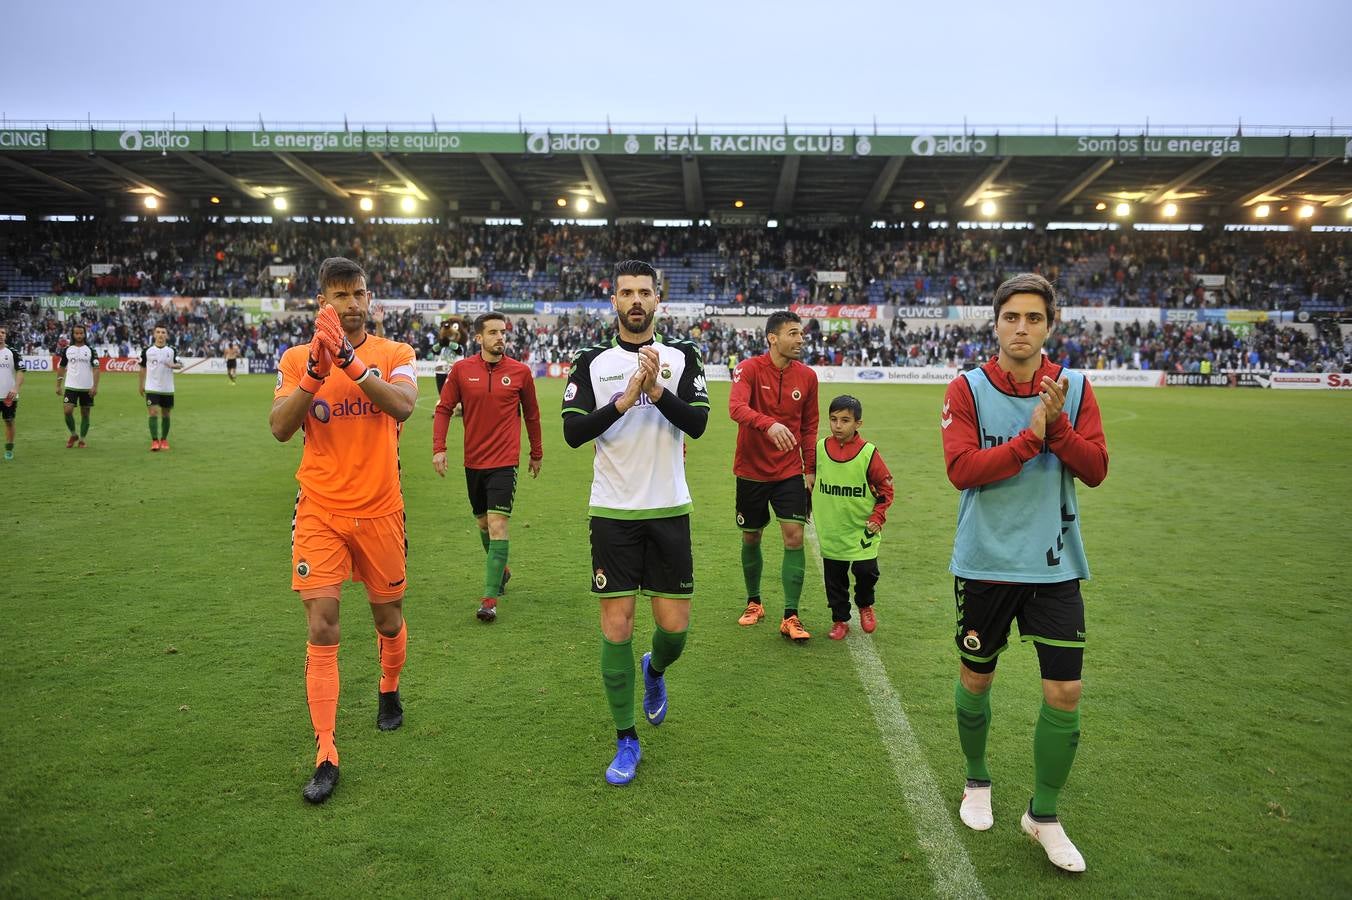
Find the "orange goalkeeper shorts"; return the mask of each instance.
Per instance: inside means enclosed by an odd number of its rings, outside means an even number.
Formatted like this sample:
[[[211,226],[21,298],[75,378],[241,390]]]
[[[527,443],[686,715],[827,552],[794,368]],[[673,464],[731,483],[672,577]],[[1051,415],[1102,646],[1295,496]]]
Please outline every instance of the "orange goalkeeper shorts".
[[[365,584],[370,602],[388,602],[402,598],[406,587],[406,557],[407,547],[404,514],[402,510],[374,518],[358,518],[330,512],[302,493],[297,503],[293,527],[292,550],[292,588],[297,591],[341,585],[347,579]]]

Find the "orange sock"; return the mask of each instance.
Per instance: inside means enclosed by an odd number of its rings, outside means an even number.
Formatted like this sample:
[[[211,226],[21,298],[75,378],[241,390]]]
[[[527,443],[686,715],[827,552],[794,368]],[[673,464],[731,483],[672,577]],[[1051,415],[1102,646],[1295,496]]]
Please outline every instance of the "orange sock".
[[[379,683],[379,691],[385,693],[397,690],[401,671],[405,663],[407,651],[407,632],[406,621],[401,621],[401,629],[397,635],[391,638],[377,632],[378,656],[382,674]]]
[[[316,735],[317,752],[316,767],[326,759],[337,766],[339,760],[335,740],[336,717],[339,695],[338,645],[316,645],[307,642],[305,675],[307,698],[312,722]]]

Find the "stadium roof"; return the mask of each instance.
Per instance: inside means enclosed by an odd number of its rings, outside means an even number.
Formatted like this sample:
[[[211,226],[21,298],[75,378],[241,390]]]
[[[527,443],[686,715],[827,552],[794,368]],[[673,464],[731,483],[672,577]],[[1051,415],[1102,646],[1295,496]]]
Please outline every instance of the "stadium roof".
[[[567,131],[548,128],[493,131],[444,131],[425,126],[299,126],[294,130],[204,123],[200,126],[106,123],[5,123],[0,128],[0,214],[146,214],[149,196],[158,215],[276,215],[283,197],[287,216],[329,216],[659,219],[712,219],[753,224],[773,219],[820,223],[912,219],[979,219],[984,201],[996,204],[986,217],[1030,221],[1103,219],[1125,201],[1135,221],[1166,221],[1166,205],[1177,204],[1176,221],[1204,222],[1252,220],[1259,205],[1268,204],[1272,221],[1294,220],[1299,205],[1313,206],[1315,222],[1352,222],[1352,129],[1335,127],[1242,134],[1178,128],[1169,133],[1092,131],[1002,134],[996,131],[911,128],[885,133],[829,128],[803,132],[626,129]]]

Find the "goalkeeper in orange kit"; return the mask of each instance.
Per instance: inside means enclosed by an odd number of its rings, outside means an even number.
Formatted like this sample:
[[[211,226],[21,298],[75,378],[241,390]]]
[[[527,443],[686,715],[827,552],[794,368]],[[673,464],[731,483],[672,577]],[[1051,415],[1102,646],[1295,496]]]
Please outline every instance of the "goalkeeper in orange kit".
[[[400,727],[404,716],[398,688],[407,650],[407,631],[401,609],[406,586],[404,507],[399,477],[398,446],[401,424],[412,412],[418,395],[412,347],[366,333],[365,324],[371,300],[362,268],[348,258],[329,258],[320,267],[319,313],[312,342],[287,349],[280,362],[269,426],[274,436],[285,443],[301,428],[306,433],[297,478],[300,485],[293,522],[291,585],[304,603],[308,626],[305,674],[307,698],[317,746],[316,770],[302,792],[307,802],[322,803],[333,793],[339,774],[335,734],[339,689],[339,596],[344,580],[363,583],[375,623],[380,670],[377,724],[382,731]]]

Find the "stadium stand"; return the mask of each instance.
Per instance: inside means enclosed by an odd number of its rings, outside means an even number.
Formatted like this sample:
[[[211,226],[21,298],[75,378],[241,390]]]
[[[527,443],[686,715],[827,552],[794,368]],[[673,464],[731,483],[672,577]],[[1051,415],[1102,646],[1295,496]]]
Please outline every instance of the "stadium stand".
[[[1195,308],[1206,305],[1263,309],[1327,311],[1352,306],[1352,236],[1342,233],[1253,233],[1216,230],[1176,233],[1113,231],[980,232],[906,227],[811,229],[544,225],[518,226],[204,222],[186,223],[56,222],[0,222],[0,292],[23,295],[62,293],[245,297],[312,296],[317,262],[330,255],[348,255],[366,266],[376,295],[390,298],[578,300],[606,298],[613,260],[633,256],[654,259],[665,274],[667,300],[720,304],[857,303],[905,305],[979,304],[1009,272],[1037,271],[1056,281],[1067,305]],[[295,265],[295,276],[281,281],[267,276],[269,264]],[[1224,288],[1207,299],[1201,276],[1223,276]],[[818,284],[818,271],[846,272],[844,284]],[[470,280],[450,277],[456,267],[476,267],[480,277]],[[96,276],[90,264],[112,266]]]

